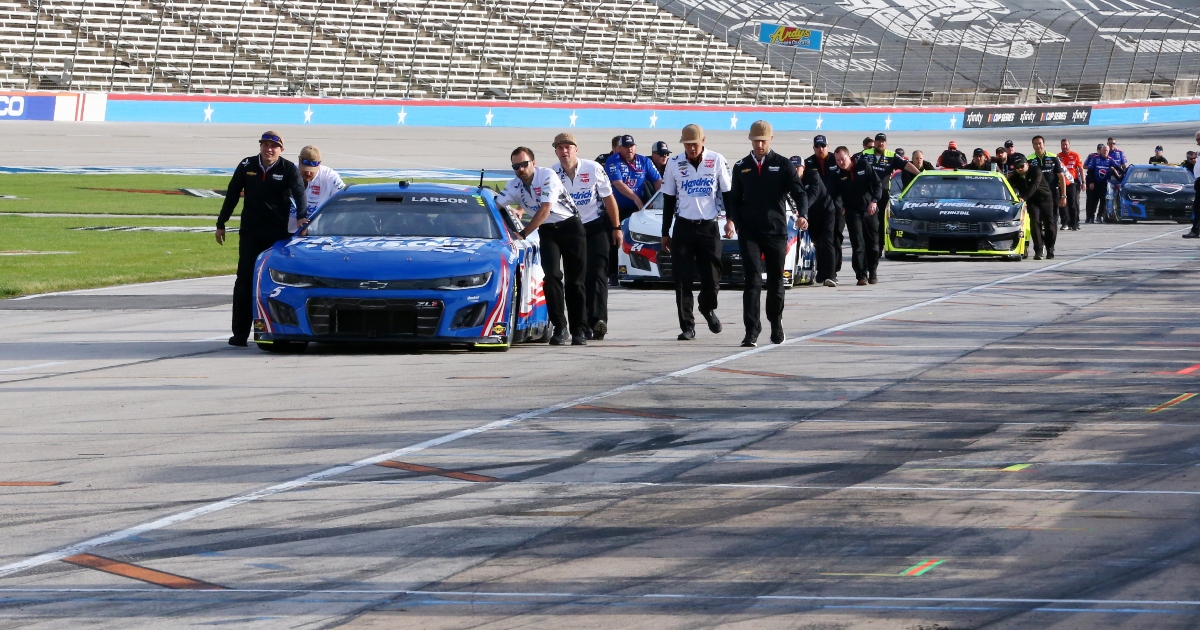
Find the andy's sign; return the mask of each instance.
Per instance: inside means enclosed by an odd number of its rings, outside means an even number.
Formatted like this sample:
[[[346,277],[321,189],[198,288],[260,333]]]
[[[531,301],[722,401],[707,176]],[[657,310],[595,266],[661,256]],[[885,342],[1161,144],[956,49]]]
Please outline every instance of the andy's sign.
[[[805,50],[820,51],[822,47],[823,37],[823,32],[819,30],[774,24],[763,22],[760,28],[760,43],[792,47]]]

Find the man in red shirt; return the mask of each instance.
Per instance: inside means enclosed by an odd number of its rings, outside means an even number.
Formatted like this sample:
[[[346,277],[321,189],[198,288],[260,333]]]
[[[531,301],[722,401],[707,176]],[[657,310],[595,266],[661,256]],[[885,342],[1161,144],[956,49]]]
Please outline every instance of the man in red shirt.
[[[1071,150],[1070,143],[1067,139],[1061,139],[1061,152],[1057,154],[1064,170],[1067,183],[1066,193],[1067,197],[1067,205],[1062,219],[1063,229],[1074,231],[1078,231],[1080,210],[1079,205],[1079,195],[1084,178],[1083,161],[1079,154]]]

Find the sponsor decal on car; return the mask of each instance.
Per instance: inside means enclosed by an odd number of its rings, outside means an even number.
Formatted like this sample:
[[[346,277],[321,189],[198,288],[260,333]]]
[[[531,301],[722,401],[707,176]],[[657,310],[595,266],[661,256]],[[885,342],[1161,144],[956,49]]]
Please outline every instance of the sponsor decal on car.
[[[409,201],[416,203],[416,202],[433,203],[444,203],[467,204],[469,203],[465,197],[437,197],[423,196],[421,197],[411,197]]]
[[[491,333],[495,335],[503,335],[507,334],[508,328],[507,323],[497,323],[491,328]]]

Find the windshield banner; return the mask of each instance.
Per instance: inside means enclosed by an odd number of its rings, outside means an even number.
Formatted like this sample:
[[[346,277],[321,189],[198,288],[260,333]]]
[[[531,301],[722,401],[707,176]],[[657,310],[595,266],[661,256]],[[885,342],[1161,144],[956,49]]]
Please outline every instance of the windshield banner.
[[[1072,106],[1042,107],[969,108],[964,111],[963,128],[1027,127],[1046,126],[1089,125],[1092,110],[1090,105],[1070,105]]]
[[[823,31],[801,27],[786,26],[762,22],[759,39],[760,43],[792,47],[804,50],[817,51],[822,50],[823,36]]]

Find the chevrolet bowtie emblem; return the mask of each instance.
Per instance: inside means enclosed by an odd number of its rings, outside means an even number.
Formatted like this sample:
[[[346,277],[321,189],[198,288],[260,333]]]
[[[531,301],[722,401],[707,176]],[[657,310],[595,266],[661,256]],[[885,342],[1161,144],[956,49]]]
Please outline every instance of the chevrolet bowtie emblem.
[[[359,287],[362,289],[368,289],[372,290],[383,289],[387,288],[388,284],[387,282],[379,281],[364,281],[359,283]]]

